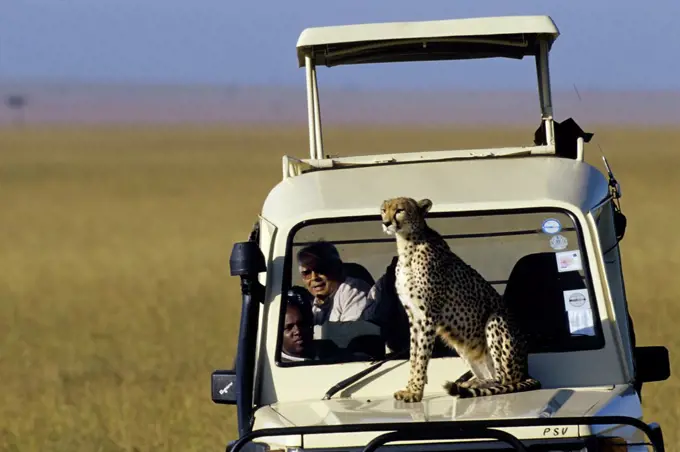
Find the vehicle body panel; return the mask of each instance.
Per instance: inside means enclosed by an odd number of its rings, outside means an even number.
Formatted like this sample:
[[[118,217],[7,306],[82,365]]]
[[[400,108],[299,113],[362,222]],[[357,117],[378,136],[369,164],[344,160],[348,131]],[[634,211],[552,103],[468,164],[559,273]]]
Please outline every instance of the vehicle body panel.
[[[629,369],[622,365],[621,351],[613,337],[620,333],[610,321],[611,309],[597,270],[599,249],[595,249],[592,225],[588,218],[591,209],[608,197],[607,179],[597,169],[583,162],[551,157],[530,157],[413,164],[312,172],[281,181],[269,194],[262,209],[262,216],[276,225],[279,231],[288,231],[301,221],[322,218],[377,216],[381,201],[400,192],[417,198],[427,197],[433,201],[432,213],[556,206],[570,211],[581,227],[588,263],[592,268],[593,287],[604,332],[605,348],[598,350],[530,355],[530,371],[549,388],[611,385],[627,383],[631,377]],[[281,368],[274,363],[280,309],[284,259],[288,235],[281,232],[265,251],[271,258],[267,271],[268,288],[262,318],[267,320],[260,328],[269,336],[260,356],[262,363],[260,404],[297,400],[300,396],[296,389],[302,381],[309,398],[320,399],[328,388],[341,379],[367,367],[371,363],[349,363],[313,366],[313,380],[307,367]],[[379,370],[343,392],[354,397],[378,397],[388,395],[401,388],[409,377],[407,361],[401,360],[386,364]],[[439,358],[431,361],[429,369],[430,381],[425,390],[427,394],[440,394],[444,383],[464,373],[468,369],[459,358]],[[395,192],[394,181],[400,181],[399,186]],[[376,229],[381,227],[376,218]]]
[[[262,208],[262,216],[280,228],[288,230],[292,225],[306,219],[378,214],[380,205],[384,199],[391,198],[401,193],[418,199],[427,197],[434,202],[431,212],[446,211],[487,210],[528,207],[567,206],[585,213],[604,199],[608,194],[607,180],[602,173],[588,163],[551,156],[534,156],[523,158],[497,158],[371,166],[359,168],[324,170],[307,173],[280,181],[269,193]]]
[[[609,388],[572,388],[544,389],[530,392],[465,399],[443,395],[426,396],[422,402],[409,404],[394,400],[390,395],[381,397],[321,400],[303,399],[293,402],[277,403],[257,410],[254,429],[288,426],[367,424],[392,422],[403,423],[481,420],[494,419],[527,419],[539,417],[559,418],[602,415],[624,411],[633,416],[641,419],[641,406],[637,396],[628,385],[619,385]],[[596,427],[547,425],[539,427],[517,427],[499,428],[511,433],[521,439],[560,439],[586,437],[595,432],[607,432],[635,441],[645,440],[635,428],[613,429],[609,426]],[[290,437],[262,438],[263,441],[290,446],[300,446],[303,442],[305,448],[356,447],[362,446],[383,432],[353,432],[316,435],[294,435]]]

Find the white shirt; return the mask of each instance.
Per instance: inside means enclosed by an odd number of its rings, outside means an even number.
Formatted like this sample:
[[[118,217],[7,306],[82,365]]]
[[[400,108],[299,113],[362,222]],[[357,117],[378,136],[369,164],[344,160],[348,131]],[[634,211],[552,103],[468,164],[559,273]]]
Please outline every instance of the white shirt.
[[[371,285],[360,279],[351,277],[347,277],[338,287],[334,293],[326,299],[323,305],[318,305],[318,300],[315,299],[312,309],[315,325],[320,325],[328,321],[332,322],[345,321],[354,321],[359,320],[368,302],[367,294],[371,289]]]
[[[291,355],[287,354],[284,350],[281,350],[281,357],[285,360],[297,362],[304,361],[308,360],[308,358],[302,357],[298,357]]]

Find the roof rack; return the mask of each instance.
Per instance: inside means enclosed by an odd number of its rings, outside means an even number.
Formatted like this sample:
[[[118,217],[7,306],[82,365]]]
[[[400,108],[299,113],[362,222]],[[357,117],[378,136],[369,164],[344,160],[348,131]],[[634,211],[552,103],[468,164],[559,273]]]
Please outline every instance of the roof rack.
[[[538,38],[546,39],[549,48],[560,33],[549,16],[507,16],[426,21],[361,24],[307,28],[300,35],[297,44],[298,63],[300,68],[305,65],[305,57],[309,55],[315,65],[331,66],[379,62],[421,61],[447,59],[451,60],[496,57],[521,58],[528,55],[535,56],[539,53]]]
[[[298,176],[305,173],[316,171],[324,171],[344,168],[389,165],[411,163],[417,163],[458,160],[485,159],[556,155],[555,149],[554,145],[529,146],[477,149],[429,151],[421,152],[376,154],[370,155],[339,157],[329,157],[318,159],[301,159],[287,155],[283,156],[282,161],[283,179]],[[583,161],[583,151],[584,141],[582,137],[577,137],[577,153],[576,160]]]
[[[297,42],[298,65],[306,69],[310,161],[329,160],[324,157],[318,84],[316,70],[317,65],[331,66],[391,62],[449,60],[507,57],[520,59],[526,56],[533,56],[536,61],[541,118],[545,128],[547,145],[554,145],[553,113],[549,73],[548,55],[552,45],[559,35],[557,27],[549,16],[507,16],[495,17],[426,21],[361,24],[310,28],[303,30]],[[323,166],[328,163],[316,163]]]

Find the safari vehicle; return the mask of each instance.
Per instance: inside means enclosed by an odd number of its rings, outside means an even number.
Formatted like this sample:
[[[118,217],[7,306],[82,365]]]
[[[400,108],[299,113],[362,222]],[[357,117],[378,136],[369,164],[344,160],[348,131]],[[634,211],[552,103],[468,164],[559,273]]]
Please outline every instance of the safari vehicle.
[[[242,308],[235,368],[212,373],[212,401],[236,406],[239,437],[227,445],[227,450],[284,451],[371,451],[377,448],[399,451],[506,450],[559,451],[664,450],[661,426],[642,421],[641,383],[666,380],[670,374],[666,347],[636,347],[627,305],[618,243],[624,235],[625,219],[617,201],[622,193],[607,164],[604,172],[584,161],[584,144],[591,139],[571,119],[558,123],[553,118],[548,55],[559,31],[549,16],[525,16],[334,26],[306,29],[297,40],[298,65],[306,70],[309,123],[309,158],[283,157],[283,179],[270,191],[248,240],[234,244],[230,260],[231,274],[241,278]],[[469,370],[453,351],[437,346],[430,362],[423,401],[415,403],[394,400],[393,393],[406,385],[409,371],[408,350],[385,343],[389,334],[409,334],[398,316],[398,299],[381,324],[366,320],[331,322],[313,326],[313,349],[319,352],[307,360],[284,361],[281,346],[287,305],[308,295],[298,269],[298,250],[321,239],[335,244],[347,273],[371,285],[382,279],[390,288],[390,264],[398,252],[393,238],[382,233],[379,210],[382,200],[399,196],[433,201],[427,224],[444,236],[453,250],[488,279],[520,314],[531,343],[529,372],[543,384],[540,390],[464,399],[447,395],[442,386]],[[392,62],[526,57],[535,58],[541,118],[531,146],[331,157],[324,155],[316,67]]]

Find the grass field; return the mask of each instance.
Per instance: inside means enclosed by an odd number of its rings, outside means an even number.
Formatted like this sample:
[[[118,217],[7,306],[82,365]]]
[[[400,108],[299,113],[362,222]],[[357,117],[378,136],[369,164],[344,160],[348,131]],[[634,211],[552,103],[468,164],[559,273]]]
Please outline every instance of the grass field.
[[[281,155],[307,156],[307,129],[202,127],[110,128],[94,129],[33,129],[0,131],[0,376],[0,449],[4,451],[219,451],[235,434],[235,408],[213,405],[209,392],[209,376],[212,369],[232,366],[240,301],[237,281],[229,276],[228,259],[233,241],[245,239],[268,191],[281,177]],[[630,223],[622,245],[627,291],[640,345],[663,344],[670,348],[674,374],[680,372],[675,359],[680,347],[675,321],[680,318],[680,237],[675,229],[680,217],[675,210],[680,186],[677,170],[680,160],[680,132],[672,129],[589,128],[603,147],[623,188],[622,208]],[[474,146],[531,143],[534,129],[485,132],[453,130],[326,130],[327,152],[349,154]],[[675,375],[667,382],[646,385],[643,392],[648,418],[664,425],[668,450],[680,451],[680,435],[673,429],[680,418],[680,382]],[[602,168],[594,145],[587,159]]]

